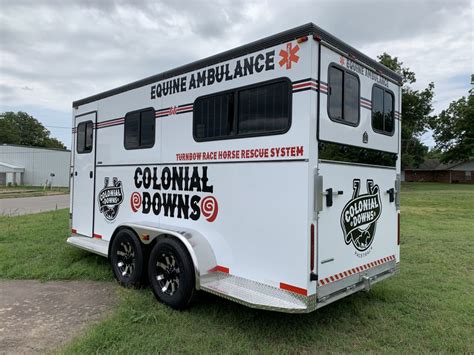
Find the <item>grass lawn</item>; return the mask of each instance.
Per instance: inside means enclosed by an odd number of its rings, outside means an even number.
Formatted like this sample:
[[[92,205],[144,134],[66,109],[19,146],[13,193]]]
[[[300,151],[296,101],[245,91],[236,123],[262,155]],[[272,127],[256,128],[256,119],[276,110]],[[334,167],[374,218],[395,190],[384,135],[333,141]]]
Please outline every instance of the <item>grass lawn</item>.
[[[39,186],[0,186],[0,199],[26,197],[44,196],[49,195],[65,194],[69,193],[69,189],[66,187],[56,187],[48,188],[44,189],[43,187]]]
[[[68,246],[66,242],[69,230],[69,210],[63,209],[54,211],[15,217],[0,216],[0,277],[12,279],[38,279],[43,281],[57,279],[113,280],[113,276],[110,271],[107,260],[102,257]]]
[[[101,323],[90,328],[60,351],[69,353],[114,352],[229,352],[236,353],[259,352],[394,352],[474,352],[474,215],[473,210],[474,186],[425,184],[404,184],[402,190],[402,217],[401,274],[376,285],[370,293],[358,293],[307,315],[291,315],[250,309],[208,294],[202,294],[191,309],[180,312],[174,311],[156,302],[150,290],[119,290],[120,303],[114,313]],[[68,232],[67,211],[57,211],[35,215],[16,217],[0,217],[0,271],[3,278],[76,279],[111,280],[111,272],[105,259],[65,246],[65,239]]]

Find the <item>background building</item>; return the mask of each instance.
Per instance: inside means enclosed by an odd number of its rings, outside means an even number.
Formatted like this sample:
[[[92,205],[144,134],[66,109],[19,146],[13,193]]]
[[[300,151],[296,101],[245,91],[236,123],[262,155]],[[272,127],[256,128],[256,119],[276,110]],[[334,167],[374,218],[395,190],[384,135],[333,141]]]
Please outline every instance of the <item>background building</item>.
[[[0,146],[0,185],[5,185],[12,184],[34,186],[42,186],[46,184],[51,184],[54,186],[69,187],[70,158],[71,150],[65,150],[4,144]]]
[[[430,182],[453,183],[465,183],[474,184],[474,157],[466,161],[448,164],[443,164],[437,159],[428,159],[418,168],[405,168],[405,181],[410,182]]]

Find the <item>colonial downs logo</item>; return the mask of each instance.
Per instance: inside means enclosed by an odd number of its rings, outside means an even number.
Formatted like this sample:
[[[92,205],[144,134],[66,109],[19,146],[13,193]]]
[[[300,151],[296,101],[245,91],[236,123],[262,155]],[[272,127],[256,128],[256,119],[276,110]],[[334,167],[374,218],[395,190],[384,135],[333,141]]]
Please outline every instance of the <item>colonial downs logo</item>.
[[[213,194],[213,185],[209,185],[207,176],[208,166],[196,167],[198,166],[176,166],[170,167],[164,166],[159,173],[158,167],[140,167],[136,168],[134,176],[134,181],[136,189],[145,189],[146,191],[139,191],[133,192],[130,199],[131,210],[136,213],[139,211],[144,214],[152,213],[156,215],[162,215],[175,218],[197,220],[202,216],[209,222],[213,222],[217,218],[218,212],[218,203],[215,197],[211,195],[203,196],[197,194],[195,192]]]
[[[353,179],[353,193],[352,198],[344,207],[341,214],[341,226],[344,234],[345,242],[348,246],[351,242],[359,252],[367,251],[374,239],[376,227],[376,223],[380,216],[382,209],[380,197],[380,193],[378,185],[374,185],[373,180],[367,179],[367,194],[360,195],[360,187],[361,183],[360,179]]]
[[[112,186],[109,186],[109,179],[107,176],[104,180],[104,187],[99,193],[98,203],[99,205],[99,211],[104,214],[104,217],[109,221],[114,221],[118,213],[119,207],[123,200],[123,195],[122,182],[115,177],[113,178],[113,182]]]

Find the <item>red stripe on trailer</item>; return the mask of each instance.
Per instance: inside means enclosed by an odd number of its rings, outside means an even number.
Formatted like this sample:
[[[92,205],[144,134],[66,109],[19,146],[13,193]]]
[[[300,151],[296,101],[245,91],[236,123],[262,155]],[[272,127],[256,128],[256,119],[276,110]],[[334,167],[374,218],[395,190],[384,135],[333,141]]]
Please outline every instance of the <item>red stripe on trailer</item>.
[[[302,288],[280,282],[280,288],[291,292],[305,296],[307,296],[307,290]]]
[[[227,273],[227,275],[230,271],[230,269],[226,267],[220,265],[216,265],[213,269],[209,270],[212,272],[220,272]]]
[[[312,86],[316,88],[319,86],[315,83],[310,81],[311,82],[307,82],[295,84],[292,85],[293,89],[303,88],[305,87]]]
[[[77,229],[71,229],[71,232],[75,234],[77,234]]]
[[[189,105],[185,106],[179,107],[175,110],[180,111],[187,110],[191,110],[193,109],[193,105]]]
[[[102,235],[94,233],[93,236],[95,238],[102,239]]]
[[[319,286],[327,285],[327,284],[347,277],[357,273],[385,263],[389,261],[396,260],[395,255],[391,255],[380,259],[356,267],[331,276],[325,278],[318,281]]]

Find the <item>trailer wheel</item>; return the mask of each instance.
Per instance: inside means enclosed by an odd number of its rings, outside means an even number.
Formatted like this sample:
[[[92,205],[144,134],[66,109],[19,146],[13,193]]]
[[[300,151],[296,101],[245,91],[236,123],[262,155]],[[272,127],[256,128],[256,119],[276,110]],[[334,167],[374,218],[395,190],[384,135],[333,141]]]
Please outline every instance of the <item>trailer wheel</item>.
[[[111,245],[110,260],[115,277],[120,284],[127,287],[139,287],[143,284],[142,282],[145,269],[144,264],[144,251],[140,241],[138,239],[133,232],[127,229],[122,229],[115,237]]]
[[[180,242],[170,238],[165,238],[158,241],[154,246],[151,252],[148,264],[148,271],[149,281],[152,287],[153,292],[158,300],[176,309],[182,309],[189,305],[195,293],[195,280],[194,267],[192,263],[191,258],[187,250]]]

